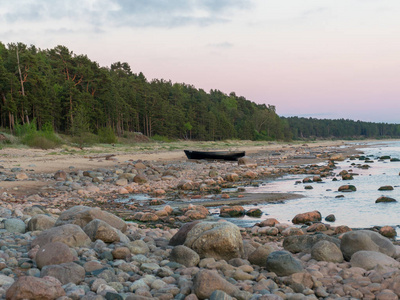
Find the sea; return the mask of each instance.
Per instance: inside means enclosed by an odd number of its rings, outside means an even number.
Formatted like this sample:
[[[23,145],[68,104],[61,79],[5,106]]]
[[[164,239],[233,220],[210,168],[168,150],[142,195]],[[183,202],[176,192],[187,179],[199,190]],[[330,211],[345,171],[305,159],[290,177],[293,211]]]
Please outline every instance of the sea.
[[[330,214],[335,215],[337,221],[330,223],[334,226],[346,225],[352,228],[368,228],[389,225],[395,227],[400,235],[400,161],[396,162],[389,159],[380,159],[384,156],[400,159],[400,141],[379,141],[366,144],[360,144],[360,149],[370,162],[358,159],[354,160],[347,159],[337,163],[337,167],[334,171],[335,175],[325,178],[319,183],[297,183],[309,175],[287,175],[280,178],[268,180],[262,183],[257,187],[246,187],[246,192],[255,193],[292,193],[301,195],[304,197],[282,202],[244,206],[245,209],[258,208],[264,213],[260,218],[243,217],[239,218],[230,218],[229,221],[243,227],[250,227],[266,218],[275,218],[282,223],[290,223],[296,214],[317,210],[321,213],[323,219]],[[337,188],[347,183],[356,186],[356,192],[339,192]],[[346,170],[354,174],[354,180],[342,180],[339,174],[342,170]],[[399,202],[383,203],[374,203],[381,195],[396,199]],[[380,186],[392,185],[394,190],[389,191],[379,191]],[[362,169],[357,166],[369,164],[369,169]],[[314,189],[305,189],[305,185],[311,185]],[[218,207],[210,210],[215,213]]]

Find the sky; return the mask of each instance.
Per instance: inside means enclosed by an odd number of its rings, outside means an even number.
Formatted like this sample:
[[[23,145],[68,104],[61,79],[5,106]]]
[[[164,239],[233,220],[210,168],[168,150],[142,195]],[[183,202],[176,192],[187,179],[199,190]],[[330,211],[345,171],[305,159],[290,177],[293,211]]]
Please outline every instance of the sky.
[[[143,72],[147,79],[162,79],[189,84],[208,92],[214,88],[228,94],[232,92],[256,103],[275,105],[278,115],[335,119],[340,118],[376,122],[400,123],[400,0],[392,0],[78,0],[0,0],[0,41],[4,44],[20,42],[43,49],[50,49],[58,45],[63,45],[76,54],[85,54],[101,66],[108,66],[117,61],[128,62],[134,73]]]

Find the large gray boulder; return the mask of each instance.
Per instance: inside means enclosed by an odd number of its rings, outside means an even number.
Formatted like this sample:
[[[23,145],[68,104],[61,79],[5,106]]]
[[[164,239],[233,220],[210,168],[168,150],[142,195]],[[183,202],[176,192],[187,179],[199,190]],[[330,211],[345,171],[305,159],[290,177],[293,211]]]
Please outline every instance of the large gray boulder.
[[[62,212],[55,224],[55,226],[59,226],[67,224],[75,224],[83,228],[91,221],[95,219],[101,220],[107,223],[111,226],[123,232],[125,232],[127,228],[126,222],[120,218],[110,213],[103,211],[99,208],[95,207],[75,206],[63,212]]]
[[[266,265],[266,269],[271,272],[273,272],[279,276],[288,276],[297,273],[301,272],[304,270],[302,265],[300,261],[292,256],[291,252],[285,251],[274,251],[268,256]]]
[[[41,247],[51,242],[61,242],[71,247],[86,247],[90,245],[91,241],[87,234],[83,231],[81,227],[72,224],[63,225],[58,227],[54,227],[50,229],[43,231],[32,241],[31,247],[34,248],[37,244]]]
[[[317,243],[322,240],[326,240],[336,244],[339,248],[341,243],[339,239],[320,233],[317,234],[311,235],[288,236],[284,239],[283,244],[284,249],[293,253],[298,253],[302,252],[306,253],[310,253],[313,246]]]
[[[339,263],[343,262],[343,255],[341,251],[337,245],[336,244],[326,240],[321,240],[314,245],[311,250],[311,254],[312,258],[318,261],[325,261],[330,262]]]
[[[400,267],[400,263],[394,259],[382,253],[373,251],[366,251],[362,250],[357,252],[353,254],[351,258],[350,263],[352,267],[358,267],[362,268],[366,270],[372,270],[377,266],[398,268]]]
[[[186,266],[187,267],[192,267],[197,265],[200,261],[200,256],[193,250],[183,245],[179,245],[175,247],[171,250],[170,256],[170,260],[181,264]]]
[[[396,251],[395,247],[391,241],[378,233],[372,231],[366,230],[361,230],[357,231],[351,231],[344,234],[342,238],[340,248],[342,252],[345,259],[350,260],[353,254],[357,252],[362,250],[380,252],[392,257],[395,255]]]
[[[198,253],[201,258],[211,257],[217,259],[215,260],[223,259],[227,261],[233,258],[242,257],[243,253],[243,242],[239,227],[229,222],[202,222],[195,225],[188,233],[184,245],[192,249]]]

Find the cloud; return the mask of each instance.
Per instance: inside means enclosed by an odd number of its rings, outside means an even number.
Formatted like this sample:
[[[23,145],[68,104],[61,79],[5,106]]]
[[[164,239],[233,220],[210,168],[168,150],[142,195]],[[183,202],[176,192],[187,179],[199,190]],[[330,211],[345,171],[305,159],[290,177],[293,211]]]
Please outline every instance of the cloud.
[[[233,11],[248,9],[252,7],[252,1],[240,0],[78,0],[22,0],[10,2],[0,1],[0,19],[5,20],[9,24],[16,24],[20,22],[29,23],[42,23],[48,21],[57,21],[61,27],[64,20],[74,21],[97,27],[101,25],[105,28],[112,26],[127,27],[161,27],[165,28],[178,27],[190,25],[197,26],[208,26],[217,23],[229,22],[231,16]]]

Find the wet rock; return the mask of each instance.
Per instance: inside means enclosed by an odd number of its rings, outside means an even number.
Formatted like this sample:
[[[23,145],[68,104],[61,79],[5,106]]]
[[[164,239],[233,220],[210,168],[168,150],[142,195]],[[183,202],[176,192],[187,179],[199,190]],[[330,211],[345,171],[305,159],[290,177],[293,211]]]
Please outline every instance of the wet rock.
[[[355,192],[357,190],[355,186],[353,185],[343,185],[339,187],[338,190],[338,191],[343,192]]]
[[[268,218],[266,219],[259,223],[261,224],[258,226],[263,227],[274,227],[275,225],[280,223],[279,221],[274,218]]]
[[[375,232],[367,230],[361,230],[357,231],[353,231],[345,233],[342,237],[341,244],[340,248],[342,252],[345,259],[349,261],[353,254],[360,250],[373,251],[380,252],[392,257],[396,252],[395,248],[391,241],[388,239]]]
[[[397,200],[393,198],[384,196],[382,196],[378,198],[375,202],[376,203],[384,203],[397,202]]]
[[[320,212],[316,211],[311,211],[313,212],[310,212],[298,214],[292,219],[292,223],[295,224],[302,224],[310,222],[318,222],[322,220]]]
[[[244,215],[245,213],[245,209],[241,206],[221,206],[220,209],[220,216],[223,217],[240,217]]]
[[[235,225],[229,222],[202,222],[195,225],[188,233],[184,245],[192,249],[198,253],[201,258],[208,257],[212,257],[216,259],[223,259],[228,260],[234,258],[243,256],[243,243],[239,228]]]
[[[14,300],[15,299],[22,299],[45,300],[51,300],[56,299],[60,297],[65,296],[65,292],[61,285],[60,281],[54,278],[50,277],[39,278],[31,276],[23,276],[18,279],[7,291],[6,295],[6,299]]]
[[[72,262],[76,259],[72,253],[70,249],[66,244],[59,242],[52,242],[54,243],[49,243],[40,248],[37,253],[35,258],[37,266],[40,269],[47,265],[53,265],[65,263]]]
[[[125,233],[127,227],[126,223],[120,218],[110,213],[95,207],[95,208],[84,206],[75,206],[71,208],[61,213],[61,214],[56,222],[55,226],[58,226],[68,224],[75,224],[83,228],[85,226],[91,221],[95,219],[99,219],[107,223],[113,227]]]
[[[262,213],[262,211],[261,210],[257,208],[252,208],[254,209],[251,209],[245,212],[247,213],[244,213],[248,216],[253,217],[257,217],[257,218],[261,217]]]
[[[329,215],[325,217],[325,221],[330,222],[335,222],[336,220],[336,219],[335,215],[331,214],[329,214]]]
[[[292,256],[290,252],[284,251],[274,251],[269,255],[267,259],[266,268],[268,271],[276,273],[279,276],[288,276],[303,271],[303,267],[300,261]]]
[[[72,224],[67,224],[49,229],[41,232],[32,242],[32,248],[38,245],[42,247],[46,244],[52,242],[61,242],[71,247],[82,247],[89,246],[91,242],[90,238],[87,235],[79,226]]]
[[[186,266],[187,267],[192,267],[197,265],[200,261],[200,256],[193,250],[183,245],[180,245],[173,248],[170,254],[170,260],[181,264]]]
[[[381,191],[385,191],[394,190],[393,186],[389,185],[385,186],[381,186],[378,190]]]
[[[396,229],[391,226],[384,226],[379,229],[379,233],[383,236],[389,238],[393,238],[398,235],[397,234]]]
[[[311,248],[311,257],[316,260],[319,261],[326,261],[330,262],[339,263],[343,262],[343,255],[340,249],[335,243],[326,240],[322,240],[318,242]]]

